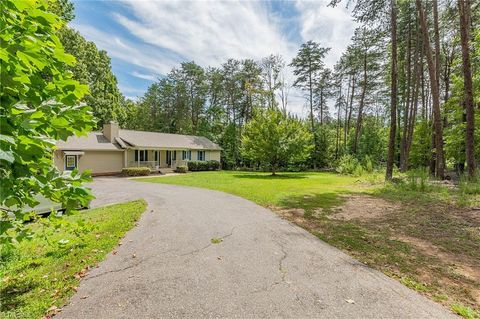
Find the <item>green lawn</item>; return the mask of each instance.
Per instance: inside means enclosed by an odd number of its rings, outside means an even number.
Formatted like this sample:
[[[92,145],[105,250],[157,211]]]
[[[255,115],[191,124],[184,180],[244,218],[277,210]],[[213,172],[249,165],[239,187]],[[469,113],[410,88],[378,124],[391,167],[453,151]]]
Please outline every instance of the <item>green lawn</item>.
[[[87,268],[93,266],[105,258],[106,254],[112,250],[129,229],[133,227],[140,216],[146,208],[146,203],[140,200],[127,203],[113,205],[81,212],[76,215],[65,217],[69,224],[76,225],[78,221],[83,220],[85,224],[85,230],[80,237],[73,234],[64,228],[58,229],[51,225],[45,226],[38,222],[34,223],[30,226],[36,228],[38,236],[31,240],[21,242],[16,249],[1,249],[0,276],[1,280],[0,295],[0,318],[42,318],[50,308],[50,313],[54,313],[55,307],[61,307],[75,291],[80,280]],[[48,233],[48,242],[39,234]]]
[[[198,172],[181,175],[146,178],[138,179],[138,181],[180,185],[197,187],[218,190],[240,196],[264,206],[281,206],[305,208],[309,206],[328,208],[341,202],[339,195],[366,189],[367,183],[356,177],[339,175],[334,173],[320,172],[281,173],[275,177],[268,173],[245,172],[235,171],[216,171],[214,172]]]

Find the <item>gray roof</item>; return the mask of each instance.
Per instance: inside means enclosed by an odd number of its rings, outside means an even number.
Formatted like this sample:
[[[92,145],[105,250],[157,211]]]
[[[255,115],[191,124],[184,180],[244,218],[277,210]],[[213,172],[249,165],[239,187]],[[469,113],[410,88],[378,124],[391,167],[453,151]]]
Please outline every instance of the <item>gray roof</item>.
[[[85,136],[72,136],[68,137],[66,141],[57,141],[56,145],[57,149],[66,150],[120,150],[122,149],[118,143],[112,143],[104,136],[102,132],[92,132]]]
[[[136,147],[157,148],[167,148],[190,149],[220,150],[222,150],[220,146],[214,143],[205,137],[185,135],[151,132],[127,130],[120,130],[119,135],[122,140]]]
[[[215,150],[221,150],[220,146],[214,143],[205,137],[174,134],[127,130],[119,130],[119,138],[115,138],[115,142],[111,143],[101,132],[92,132],[85,136],[78,137],[74,136],[69,137],[66,141],[57,141],[57,149],[64,150],[120,150],[127,147],[152,148],[177,149],[192,149]]]

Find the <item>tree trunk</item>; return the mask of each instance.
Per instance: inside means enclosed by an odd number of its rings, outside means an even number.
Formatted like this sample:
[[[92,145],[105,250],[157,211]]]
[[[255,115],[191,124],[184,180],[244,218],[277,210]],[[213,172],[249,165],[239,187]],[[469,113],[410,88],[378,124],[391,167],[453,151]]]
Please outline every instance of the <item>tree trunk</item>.
[[[386,173],[386,180],[391,180],[393,176],[393,171],[395,151],[396,124],[397,92],[397,11],[396,0],[391,0],[391,41],[392,45],[391,68],[391,94],[390,98],[391,102],[390,119],[389,146],[388,151]]]
[[[413,85],[414,89],[412,101],[410,109],[411,109],[410,113],[411,113],[409,120],[406,144],[405,157],[405,166],[408,170],[408,164],[410,151],[413,139],[414,129],[415,125],[418,106],[419,93],[420,89],[420,77],[419,56],[421,56],[420,47],[420,37],[417,29],[417,37],[415,49],[414,64],[414,72],[415,76]]]
[[[471,17],[470,8],[470,0],[458,0],[458,5],[460,21],[460,31],[461,39],[462,57],[464,84],[464,103],[466,114],[465,149],[466,147],[466,159],[469,179],[475,179],[475,173],[474,142],[474,118],[475,112],[473,102],[473,89],[470,56],[469,47],[470,33],[469,35],[470,27],[470,21]]]
[[[311,128],[314,140],[314,149],[313,168],[316,169],[317,153],[317,137],[315,133],[314,119],[313,110],[313,94],[312,79],[312,75],[310,71],[309,77],[309,81],[310,107],[310,112]]]
[[[407,162],[406,157],[408,134],[409,128],[408,126],[411,115],[410,101],[411,81],[411,25],[409,20],[408,26],[407,49],[407,61],[406,66],[407,70],[407,76],[406,97],[404,107],[403,131],[400,148],[400,171],[404,173],[407,169]]]
[[[439,88],[437,80],[437,72],[433,57],[428,31],[425,12],[420,0],[416,0],[416,4],[422,31],[424,47],[429,71],[431,94],[432,92],[432,102],[433,120],[435,137],[436,163],[436,176],[442,180],[444,177],[444,169],[445,171],[444,163],[443,140],[443,133],[440,108]]]
[[[360,137],[363,115],[363,111],[366,91],[367,85],[367,52],[365,49],[363,62],[364,64],[364,77],[363,81],[362,90],[359,106],[355,132],[355,137],[353,147],[353,153],[356,154],[357,152],[358,146],[358,142]]]
[[[351,85],[350,83],[351,81],[353,85],[354,84],[352,75],[350,75],[350,78],[348,84],[346,99],[345,109],[344,128],[344,151],[346,150],[347,144],[347,127],[348,113],[349,105],[348,101],[350,94]]]
[[[348,135],[350,127],[351,119],[353,111],[353,103],[355,88],[356,79],[354,75],[352,83],[352,89],[350,99],[350,101],[347,120],[346,127],[346,135],[348,138]]]

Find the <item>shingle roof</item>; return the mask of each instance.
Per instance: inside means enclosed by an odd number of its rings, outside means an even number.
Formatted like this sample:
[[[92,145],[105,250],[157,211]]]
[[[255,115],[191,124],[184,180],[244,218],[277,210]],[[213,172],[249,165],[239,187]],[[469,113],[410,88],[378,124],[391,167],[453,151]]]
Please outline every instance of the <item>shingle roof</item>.
[[[156,148],[168,148],[191,149],[221,150],[220,146],[214,143],[205,137],[164,133],[128,130],[120,130],[119,135],[121,139],[130,144],[137,147]]]
[[[115,138],[115,142],[111,143],[101,132],[92,132],[85,136],[80,137],[74,136],[70,137],[65,141],[57,141],[56,147],[61,150],[120,150],[129,146],[151,148],[180,149],[193,149],[216,150],[221,150],[220,146],[212,142],[205,137],[173,134],[128,130],[119,130],[119,138]]]
[[[57,141],[56,145],[57,149],[66,150],[120,150],[122,149],[118,143],[112,143],[104,136],[102,132],[92,132],[85,136],[78,137],[76,136],[72,136],[68,137],[66,141]]]

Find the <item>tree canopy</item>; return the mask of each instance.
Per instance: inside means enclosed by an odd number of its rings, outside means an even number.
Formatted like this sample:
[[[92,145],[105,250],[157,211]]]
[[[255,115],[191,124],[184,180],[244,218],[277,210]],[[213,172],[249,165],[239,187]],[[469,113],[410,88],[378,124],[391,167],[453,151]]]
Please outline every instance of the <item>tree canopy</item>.
[[[245,127],[242,136],[242,155],[255,163],[268,166],[274,176],[280,166],[285,166],[289,164],[297,164],[306,160],[312,147],[312,135],[301,120],[275,109],[269,109],[265,110],[257,110],[252,119]]]

